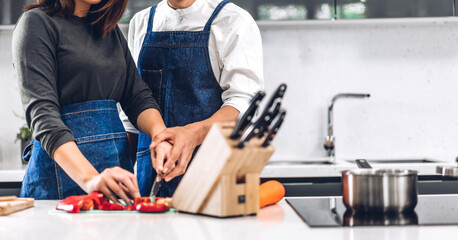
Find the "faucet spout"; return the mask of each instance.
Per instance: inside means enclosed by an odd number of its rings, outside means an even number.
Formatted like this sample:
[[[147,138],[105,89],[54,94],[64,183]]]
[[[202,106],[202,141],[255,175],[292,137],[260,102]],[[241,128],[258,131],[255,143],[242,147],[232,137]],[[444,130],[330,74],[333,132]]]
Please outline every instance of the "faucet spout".
[[[343,98],[369,98],[371,94],[367,93],[341,93],[336,95],[332,98],[332,99],[328,107],[328,122],[327,135],[325,139],[324,147],[327,152],[327,156],[333,158],[335,157],[335,138],[333,132],[333,125],[334,121],[333,112],[334,105],[337,100]]]

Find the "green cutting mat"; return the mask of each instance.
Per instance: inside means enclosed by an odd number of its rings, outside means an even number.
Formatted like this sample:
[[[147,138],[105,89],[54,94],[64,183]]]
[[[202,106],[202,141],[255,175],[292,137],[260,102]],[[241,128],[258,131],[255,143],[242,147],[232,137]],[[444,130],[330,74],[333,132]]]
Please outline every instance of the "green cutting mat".
[[[126,211],[128,210],[121,211],[112,211],[96,210],[93,210],[89,211],[82,211],[77,214],[96,215],[124,215],[143,214],[152,214],[150,213],[145,213],[137,211]],[[49,214],[76,214],[74,213],[70,213],[65,211],[53,209],[48,211]],[[168,211],[163,213],[152,213],[155,214],[167,214],[176,212],[176,209],[173,209],[173,208]]]

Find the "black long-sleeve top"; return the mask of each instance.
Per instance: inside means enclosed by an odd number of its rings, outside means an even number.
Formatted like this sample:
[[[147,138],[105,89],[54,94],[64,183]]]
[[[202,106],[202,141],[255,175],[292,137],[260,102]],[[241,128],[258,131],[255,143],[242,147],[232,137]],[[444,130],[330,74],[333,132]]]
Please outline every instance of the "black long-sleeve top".
[[[120,103],[131,123],[135,124],[140,113],[149,108],[159,108],[146,84],[141,78],[130,53],[125,39],[118,27],[103,37],[98,37],[92,33],[90,23],[87,19],[74,16],[69,19],[57,16],[50,16],[43,9],[35,8],[24,13],[17,23],[13,35],[13,64],[16,69],[22,101],[27,122],[35,139],[40,141],[45,151],[52,157],[56,149],[61,145],[69,141],[75,141],[73,134],[60,118],[60,106],[81,102],[112,99]]]

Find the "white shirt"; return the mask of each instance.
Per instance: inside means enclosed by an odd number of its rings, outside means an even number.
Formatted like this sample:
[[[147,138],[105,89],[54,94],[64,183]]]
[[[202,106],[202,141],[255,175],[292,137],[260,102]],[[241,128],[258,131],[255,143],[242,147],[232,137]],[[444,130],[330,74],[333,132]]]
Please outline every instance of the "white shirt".
[[[264,89],[262,43],[260,32],[256,23],[249,13],[232,3],[224,6],[213,22],[210,32],[209,43],[209,54],[213,72],[223,91],[222,96],[223,106],[231,106],[243,112],[248,106],[250,99],[259,91]],[[163,0],[158,5],[154,16],[152,32],[165,31],[202,31],[205,25],[218,5],[223,0],[197,0],[189,7],[185,9],[173,9]],[[128,34],[128,44],[134,59],[137,63],[146,32],[151,8],[147,8],[135,14],[130,23]],[[127,132],[139,133],[130,123],[125,114],[122,111],[120,115]]]

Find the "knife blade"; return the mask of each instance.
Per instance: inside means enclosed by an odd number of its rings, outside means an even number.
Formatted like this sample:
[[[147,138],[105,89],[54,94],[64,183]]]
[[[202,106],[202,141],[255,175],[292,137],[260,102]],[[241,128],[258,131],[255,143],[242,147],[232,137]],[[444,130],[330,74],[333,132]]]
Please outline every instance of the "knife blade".
[[[152,188],[150,194],[150,198],[152,202],[155,202],[156,197],[158,192],[160,189],[162,182],[162,177],[158,176],[157,176],[152,186]]]
[[[250,100],[249,106],[244,113],[240,113],[236,122],[236,124],[230,137],[232,139],[237,139],[241,136],[243,132],[250,123],[252,120],[257,110],[260,103],[264,97],[266,92],[260,91]]]
[[[272,122],[272,124],[269,128],[266,139],[265,140],[261,146],[263,147],[267,147],[269,145],[276,135],[284,120],[286,115],[286,110],[282,109],[281,109],[279,113],[277,114]]]

